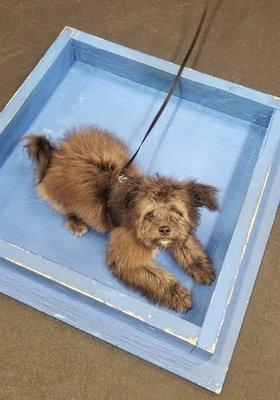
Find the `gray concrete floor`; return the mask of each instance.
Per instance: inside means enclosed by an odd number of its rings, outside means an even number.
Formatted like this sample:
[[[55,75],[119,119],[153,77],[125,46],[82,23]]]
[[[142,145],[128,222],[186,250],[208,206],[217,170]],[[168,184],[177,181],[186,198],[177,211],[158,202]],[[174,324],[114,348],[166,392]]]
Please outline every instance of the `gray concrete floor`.
[[[194,399],[198,400],[215,398],[211,393],[117,349],[4,296],[0,296],[0,400],[61,400],[65,399],[118,400]],[[0,109],[4,106],[64,26],[69,25],[122,44],[179,63],[189,44],[199,18],[203,3],[199,0],[102,0],[34,0],[0,0]],[[201,37],[189,62],[189,66],[212,75],[224,78],[280,97],[280,0],[211,0],[211,10],[220,2],[220,8],[211,21],[211,27],[206,37]],[[278,213],[270,238],[222,394],[220,399],[247,400],[278,400],[280,388],[280,293],[279,289],[280,279],[279,261],[280,257],[280,217]]]

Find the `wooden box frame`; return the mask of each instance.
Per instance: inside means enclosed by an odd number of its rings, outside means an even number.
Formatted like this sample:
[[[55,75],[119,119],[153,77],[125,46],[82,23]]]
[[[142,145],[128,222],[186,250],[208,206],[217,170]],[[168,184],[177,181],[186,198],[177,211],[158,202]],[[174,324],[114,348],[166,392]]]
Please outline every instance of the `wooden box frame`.
[[[161,308],[125,294],[116,288],[112,288],[97,280],[93,283],[93,279],[21,246],[2,237],[0,227],[0,291],[33,307],[55,317],[157,365],[215,392],[220,393],[244,316],[249,299],[279,202],[280,175],[279,160],[280,118],[280,102],[277,98],[185,68],[176,96],[199,105],[262,127],[265,133],[241,207],[202,326],[183,320]],[[2,112],[0,116],[0,167],[4,164],[10,153],[67,73],[72,64],[77,61],[142,84],[164,92],[168,90],[171,79],[178,70],[176,65],[81,32],[72,28],[66,27]]]

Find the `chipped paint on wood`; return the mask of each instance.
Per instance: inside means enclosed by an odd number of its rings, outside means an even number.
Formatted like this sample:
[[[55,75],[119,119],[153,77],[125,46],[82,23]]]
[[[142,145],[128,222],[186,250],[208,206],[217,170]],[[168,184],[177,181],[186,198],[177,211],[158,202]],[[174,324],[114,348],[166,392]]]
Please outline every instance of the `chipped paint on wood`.
[[[66,317],[63,315],[59,313],[54,313],[54,317],[58,318],[59,319],[66,320]]]
[[[122,309],[121,311],[126,314],[142,321],[145,322],[145,319],[141,316],[132,312],[131,311],[126,309]]]
[[[251,233],[253,228],[254,224],[259,208],[262,198],[267,182],[269,176],[270,170],[271,169],[269,169],[266,175],[262,189],[260,195],[255,211],[249,227],[243,250],[241,258],[242,259],[245,253],[246,249],[249,239]]]

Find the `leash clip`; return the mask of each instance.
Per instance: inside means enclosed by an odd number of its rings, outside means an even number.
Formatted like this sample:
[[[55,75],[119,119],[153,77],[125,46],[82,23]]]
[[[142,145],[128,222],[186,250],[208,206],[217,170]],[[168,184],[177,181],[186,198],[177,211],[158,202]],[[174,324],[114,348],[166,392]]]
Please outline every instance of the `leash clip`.
[[[122,174],[119,174],[117,178],[120,183],[122,183],[126,180],[128,179],[126,175],[125,177],[125,175],[121,173]]]

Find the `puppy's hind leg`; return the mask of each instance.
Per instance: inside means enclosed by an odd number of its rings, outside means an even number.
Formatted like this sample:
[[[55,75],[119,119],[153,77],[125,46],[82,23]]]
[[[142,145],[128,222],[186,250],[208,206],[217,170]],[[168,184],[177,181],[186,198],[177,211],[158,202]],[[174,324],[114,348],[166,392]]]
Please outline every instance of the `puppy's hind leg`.
[[[152,260],[152,251],[145,248],[138,242],[131,233],[122,227],[112,230],[108,254],[108,263],[113,269],[114,274],[120,279],[128,285],[137,289],[150,300],[175,310],[183,312],[191,308],[191,293],[183,286],[168,272],[154,264]]]
[[[73,235],[77,236],[81,236],[88,232],[88,226],[80,219],[75,215],[74,214],[70,214],[66,216],[66,225],[68,229]]]

